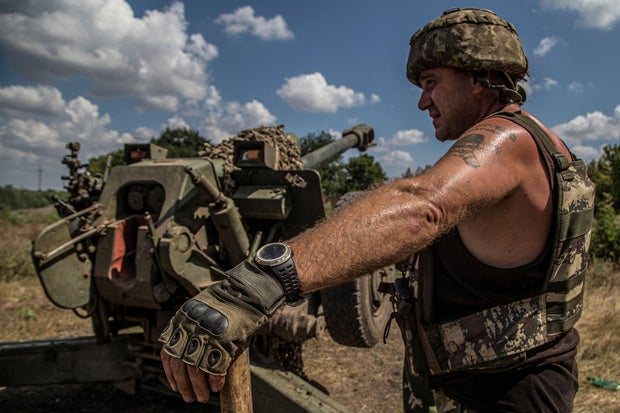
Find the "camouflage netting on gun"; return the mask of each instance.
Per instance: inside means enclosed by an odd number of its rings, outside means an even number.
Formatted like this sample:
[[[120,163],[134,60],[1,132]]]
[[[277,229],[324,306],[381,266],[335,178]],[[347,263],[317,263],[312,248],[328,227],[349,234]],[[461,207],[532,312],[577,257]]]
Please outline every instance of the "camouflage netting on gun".
[[[224,166],[223,188],[225,193],[230,194],[235,185],[230,176],[230,173],[237,168],[233,166],[233,143],[235,140],[252,141],[262,141],[267,142],[273,145],[276,151],[276,170],[287,170],[302,169],[303,166],[298,138],[294,135],[284,131],[285,125],[277,125],[275,126],[261,126],[256,128],[244,130],[240,132],[235,136],[225,140],[216,145],[209,144],[205,144],[204,150],[199,153],[199,156],[204,156],[214,159],[222,159],[225,161]]]

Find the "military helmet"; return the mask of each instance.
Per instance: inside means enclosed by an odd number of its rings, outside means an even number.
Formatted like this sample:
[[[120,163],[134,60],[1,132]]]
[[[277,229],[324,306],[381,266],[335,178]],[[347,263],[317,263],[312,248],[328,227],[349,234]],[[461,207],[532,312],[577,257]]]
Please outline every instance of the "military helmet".
[[[410,39],[410,51],[407,66],[407,78],[413,83],[419,86],[418,78],[421,72],[436,67],[452,67],[476,71],[499,71],[510,77],[515,82],[524,78],[528,73],[528,63],[515,27],[489,10],[470,8],[448,10],[416,32]]]

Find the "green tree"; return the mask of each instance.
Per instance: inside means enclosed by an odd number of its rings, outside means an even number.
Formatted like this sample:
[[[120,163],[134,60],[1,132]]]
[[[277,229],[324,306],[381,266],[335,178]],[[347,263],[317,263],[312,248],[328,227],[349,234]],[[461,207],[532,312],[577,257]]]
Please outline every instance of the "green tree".
[[[88,160],[88,170],[92,175],[99,174],[103,175],[108,161],[108,157],[111,157],[110,163],[110,167],[118,166],[124,164],[124,149],[120,149],[98,157],[92,158]]]
[[[415,176],[411,170],[410,166],[409,168],[408,166],[406,170],[403,174],[402,173],[400,178],[411,178]]]
[[[588,173],[591,179],[595,183],[597,190],[596,199],[597,203],[605,201],[608,193],[616,213],[620,213],[620,143],[603,147],[603,154],[600,159],[591,161],[588,166]]]
[[[603,155],[601,160],[605,171],[611,178],[612,184],[609,190],[616,213],[620,213],[620,144],[616,144],[609,146],[605,146],[603,149]]]
[[[415,171],[414,173],[409,166],[408,168],[407,168],[405,172],[401,174],[400,178],[409,178],[421,175],[422,174],[431,168],[431,165],[425,165],[427,166],[423,167],[418,166]]]
[[[300,147],[301,155],[303,156],[330,143],[334,141],[334,137],[329,133],[324,131],[314,133],[310,133],[300,139]],[[343,156],[339,156],[337,160],[341,159]]]
[[[345,167],[347,174],[347,192],[352,191],[367,190],[382,184],[387,180],[387,176],[379,163],[375,161],[373,157],[366,154],[363,154],[357,157],[350,158]]]
[[[0,186],[0,210],[5,211],[20,209],[37,208],[52,204],[54,196],[65,196],[65,193],[48,189],[44,191],[37,191],[26,189],[21,189],[15,188],[11,185],[7,185],[5,186]]]
[[[620,217],[617,215],[620,209],[620,144],[615,144],[603,147],[603,154],[600,159],[590,162],[588,166],[588,174],[596,186],[595,221],[590,250],[592,255],[606,259],[617,260],[620,256]]]
[[[168,150],[167,156],[170,158],[185,158],[196,157],[198,152],[204,148],[205,143],[211,142],[208,139],[201,137],[197,131],[187,128],[172,128],[166,127],[159,137],[152,139],[152,143],[156,144]]]
[[[328,164],[322,167],[320,172],[323,191],[326,196],[331,199],[339,198],[343,194],[347,192],[347,173],[343,163],[339,161]]]
[[[432,166],[431,165],[427,165],[423,167],[418,166],[414,174],[416,176],[418,176],[424,173],[429,170]]]
[[[590,249],[591,254],[600,258],[615,260],[620,256],[620,227],[617,223],[618,219],[613,208],[613,203],[609,194],[605,193],[605,199],[598,202],[595,207],[595,221]]]

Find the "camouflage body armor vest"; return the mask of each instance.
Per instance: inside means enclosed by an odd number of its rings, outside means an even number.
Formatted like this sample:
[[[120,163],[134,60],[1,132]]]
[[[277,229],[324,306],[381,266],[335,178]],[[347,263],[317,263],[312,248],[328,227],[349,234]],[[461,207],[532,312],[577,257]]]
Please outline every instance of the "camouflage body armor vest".
[[[551,181],[555,210],[551,232],[552,249],[544,283],[539,295],[487,309],[456,319],[435,323],[428,317],[433,307],[432,296],[433,269],[428,267],[432,262],[429,251],[423,251],[414,259],[423,263],[417,276],[409,278],[413,293],[413,305],[400,306],[399,312],[402,317],[404,310],[415,316],[403,317],[399,320],[408,353],[407,361],[418,373],[436,375],[460,371],[499,371],[517,366],[525,361],[526,351],[540,346],[551,341],[572,328],[581,315],[584,289],[584,283],[593,218],[594,198],[594,186],[587,176],[584,160],[577,159],[571,162],[563,154],[559,153],[545,132],[531,119],[519,113],[503,112],[492,116],[510,120],[525,128],[534,138],[544,157]]]

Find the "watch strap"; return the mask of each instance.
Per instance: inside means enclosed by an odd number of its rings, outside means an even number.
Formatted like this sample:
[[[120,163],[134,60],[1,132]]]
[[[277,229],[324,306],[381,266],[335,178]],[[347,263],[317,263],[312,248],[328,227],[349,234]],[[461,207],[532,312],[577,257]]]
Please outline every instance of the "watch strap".
[[[285,296],[285,300],[288,305],[296,306],[302,303],[306,299],[301,294],[301,287],[295,264],[291,255],[291,257],[283,263],[270,268],[273,274],[280,280]]]

